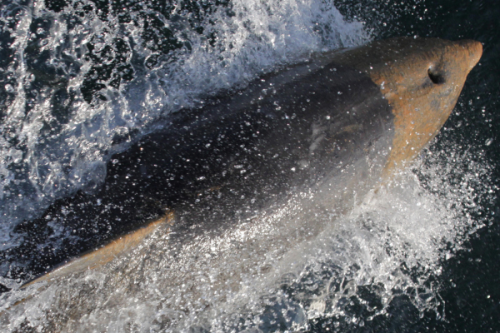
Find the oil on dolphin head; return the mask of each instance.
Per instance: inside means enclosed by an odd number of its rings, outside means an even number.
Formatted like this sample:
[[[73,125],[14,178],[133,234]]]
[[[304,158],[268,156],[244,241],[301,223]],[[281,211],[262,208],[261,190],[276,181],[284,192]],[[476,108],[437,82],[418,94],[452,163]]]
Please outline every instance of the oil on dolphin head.
[[[369,75],[373,82],[379,85],[381,92],[388,101],[395,117],[394,123],[395,131],[391,153],[384,172],[385,177],[390,175],[396,167],[400,167],[417,155],[438,132],[445,122],[455,106],[468,74],[478,62],[482,54],[482,43],[470,40],[454,41],[426,38],[395,38],[389,40],[377,41],[339,55],[338,62],[352,67],[364,72]]]

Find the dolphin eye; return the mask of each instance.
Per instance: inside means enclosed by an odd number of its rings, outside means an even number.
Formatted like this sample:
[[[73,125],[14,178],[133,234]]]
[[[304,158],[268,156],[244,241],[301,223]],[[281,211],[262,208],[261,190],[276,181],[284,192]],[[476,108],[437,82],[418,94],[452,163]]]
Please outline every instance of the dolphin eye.
[[[435,84],[443,84],[445,81],[445,79],[442,72],[432,67],[431,66],[428,70],[428,75],[431,81]]]

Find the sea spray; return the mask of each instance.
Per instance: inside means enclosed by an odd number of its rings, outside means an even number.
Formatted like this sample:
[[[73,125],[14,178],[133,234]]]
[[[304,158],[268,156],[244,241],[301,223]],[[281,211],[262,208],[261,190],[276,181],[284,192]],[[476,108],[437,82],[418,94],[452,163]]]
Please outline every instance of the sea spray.
[[[168,233],[160,231],[131,254],[99,271],[78,274],[45,287],[33,286],[28,291],[14,290],[4,295],[3,310],[35,291],[37,296],[12,309],[1,319],[15,327],[20,325],[60,330],[112,332],[131,329],[139,332],[182,331],[200,330],[225,332],[246,330],[267,332],[306,329],[318,321],[361,326],[379,316],[386,316],[389,307],[404,296],[418,313],[434,311],[439,319],[443,317],[445,305],[440,297],[440,286],[437,278],[441,275],[443,262],[455,254],[470,234],[482,226],[482,222],[468,214],[472,201],[480,199],[485,202],[491,199],[488,194],[490,169],[487,163],[469,163],[482,159],[466,153],[449,159],[448,153],[427,151],[414,167],[397,175],[390,184],[367,195],[362,204],[343,217],[332,214],[303,215],[299,205],[300,199],[292,200],[271,215],[209,239],[200,238],[174,252],[169,248]],[[317,237],[284,250],[279,242],[271,243],[266,240],[286,231],[289,222],[306,217],[308,223],[328,222],[330,226]],[[456,182],[446,168],[467,161],[468,168],[462,171],[464,181]],[[481,186],[481,195],[476,195],[477,186]],[[259,250],[263,248],[267,250],[263,258]],[[439,192],[434,190],[439,183]]]
[[[296,62],[314,52],[361,44],[369,38],[359,22],[347,23],[332,4],[314,0],[302,1],[285,1],[183,2],[158,7],[155,2],[131,1],[125,5],[88,1],[33,1],[22,4],[12,1],[2,6],[0,16],[2,51],[5,56],[0,64],[0,106],[0,158],[5,162],[0,165],[0,249],[8,259],[0,267],[2,276],[18,276],[24,263],[13,262],[9,251],[25,241],[20,222],[39,216],[54,200],[73,195],[78,189],[91,193],[98,189],[106,175],[106,164],[113,153],[123,151],[134,141],[165,124],[169,113],[188,107],[203,106],[203,99],[220,91],[244,86],[251,79],[284,65]],[[71,236],[73,231],[55,221],[51,240],[43,246],[49,251],[57,251],[58,242]]]

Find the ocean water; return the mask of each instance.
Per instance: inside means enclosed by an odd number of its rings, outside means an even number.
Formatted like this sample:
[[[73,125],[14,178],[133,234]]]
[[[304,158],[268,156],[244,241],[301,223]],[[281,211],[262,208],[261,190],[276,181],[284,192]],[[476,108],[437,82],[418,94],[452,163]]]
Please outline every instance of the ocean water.
[[[498,93],[500,89],[498,6],[494,1],[329,1],[311,0],[261,1],[125,1],[40,1],[4,1],[0,8],[0,295],[1,323],[7,332],[65,331],[98,332],[230,331],[263,332],[285,331],[338,332],[428,332],[500,332],[500,237],[498,199]],[[127,150],[135,141],[156,130],[168,131],[168,116],[184,108],[203,106],[203,100],[222,91],[242,87],[257,76],[308,57],[311,53],[363,44],[370,40],[403,35],[454,39],[471,38],[484,42],[485,53],[479,65],[471,72],[457,107],[442,131],[411,167],[398,175],[392,184],[365,198],[364,203],[343,217],[318,216],[330,220],[332,226],[312,241],[284,252],[271,248],[265,263],[273,273],[243,275],[240,289],[214,288],[213,276],[232,274],[240,258],[231,246],[233,239],[264,241],[262,234],[279,231],[278,224],[289,212],[278,212],[263,223],[223,236],[214,244],[199,244],[199,250],[207,259],[192,262],[188,252],[179,267],[169,267],[162,252],[165,240],[161,234],[141,246],[140,250],[151,254],[146,264],[133,254],[100,272],[86,273],[42,290],[18,290],[22,282],[39,273],[34,250],[64,260],[63,243],[79,241],[72,228],[57,220],[47,220],[43,235],[29,224],[57,200],[69,198],[79,191],[91,193],[101,186],[113,154]],[[139,287],[122,291],[116,272],[122,272]],[[36,295],[17,309],[11,305],[31,294]],[[187,271],[185,283],[174,285],[180,271]],[[224,261],[211,258],[214,246]]]

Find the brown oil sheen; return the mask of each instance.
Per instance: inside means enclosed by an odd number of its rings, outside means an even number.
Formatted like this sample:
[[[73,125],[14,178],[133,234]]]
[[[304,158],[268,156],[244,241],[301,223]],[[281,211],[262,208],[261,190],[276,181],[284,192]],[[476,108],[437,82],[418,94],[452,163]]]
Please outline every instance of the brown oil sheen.
[[[385,178],[416,156],[439,131],[454,108],[468,74],[478,62],[482,54],[482,43],[470,40],[464,40],[456,42],[438,39],[418,38],[396,38],[391,40],[377,41],[348,52],[342,52],[336,61],[364,72],[379,86],[382,93],[389,103],[395,117],[394,124],[395,132],[391,152],[384,171]]]
[[[73,260],[59,268],[28,283],[22,286],[23,288],[35,283],[49,280],[72,273],[76,273],[90,269],[94,269],[108,263],[117,257],[125,254],[137,247],[145,238],[156,230],[162,225],[173,225],[174,221],[174,215],[173,211],[169,211],[166,215],[161,218],[150,223],[144,227],[139,229],[134,232],[125,235],[117,239],[97,250],[93,251]]]

